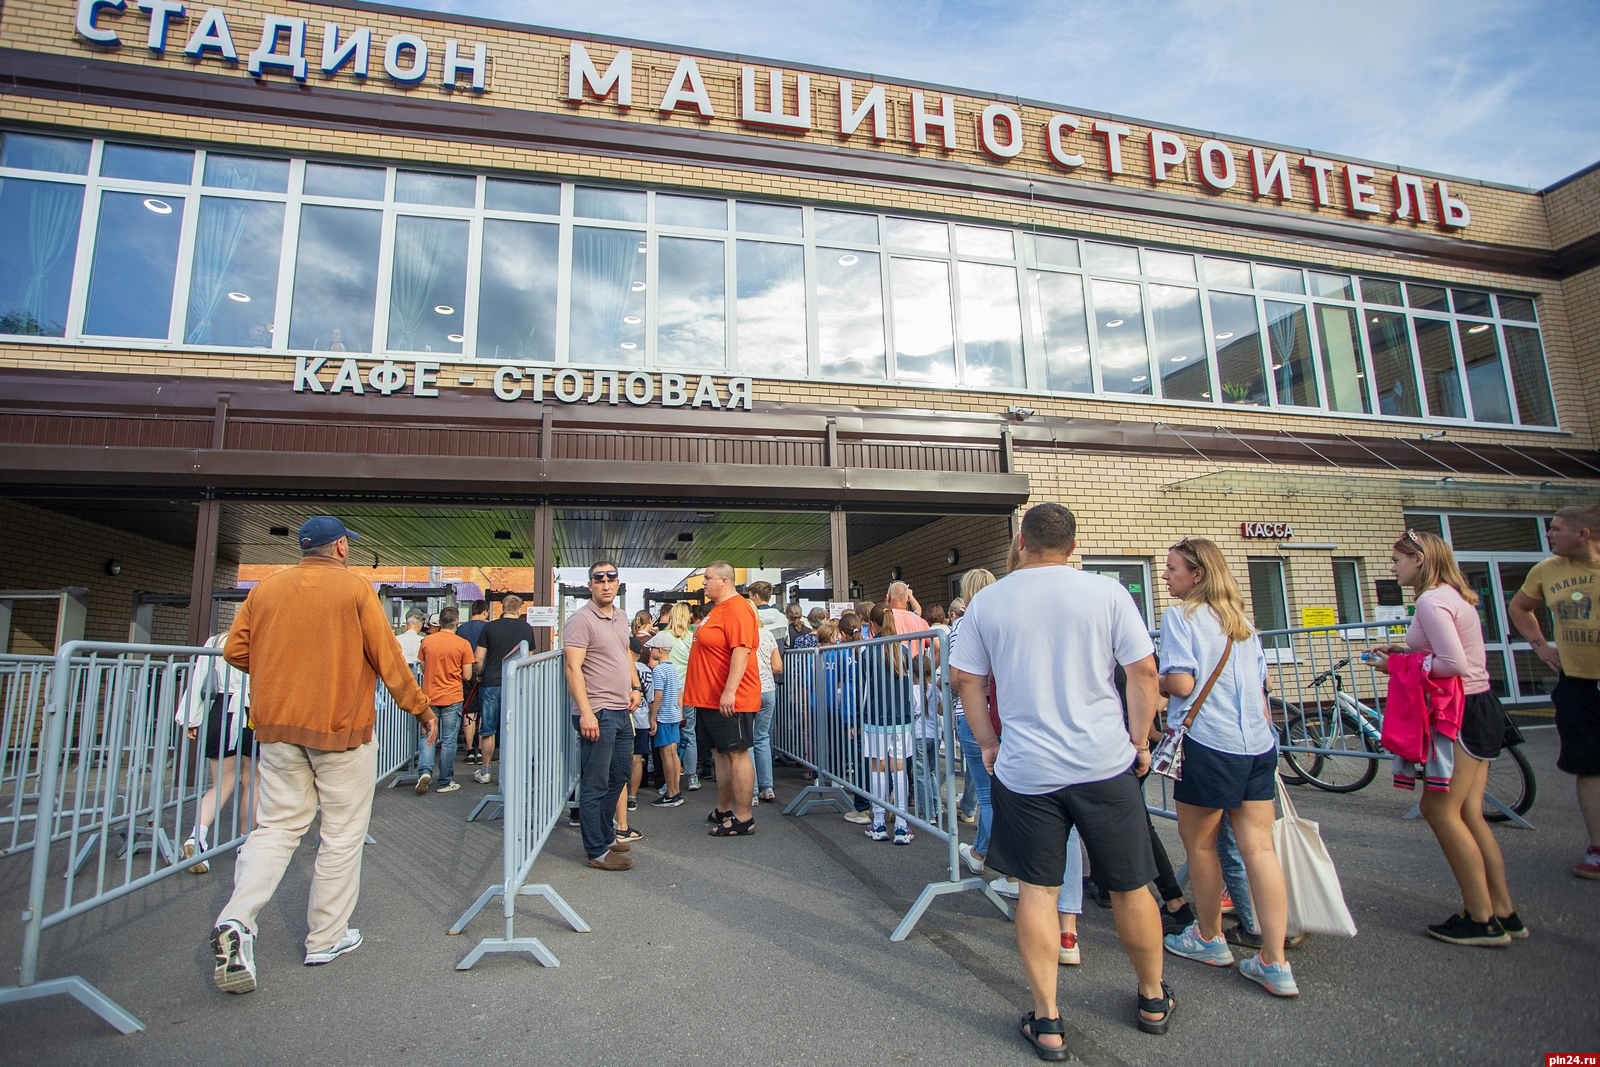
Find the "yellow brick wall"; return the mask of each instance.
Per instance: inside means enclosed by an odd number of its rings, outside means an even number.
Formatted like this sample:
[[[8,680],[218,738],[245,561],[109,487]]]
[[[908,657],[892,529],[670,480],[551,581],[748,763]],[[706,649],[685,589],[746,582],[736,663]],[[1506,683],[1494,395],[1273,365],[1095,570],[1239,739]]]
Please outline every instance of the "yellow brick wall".
[[[1559,248],[1600,232],[1600,169],[1594,169],[1544,194],[1553,247]]]
[[[901,568],[901,580],[906,581],[924,609],[936,604],[948,606],[951,598],[948,589],[949,576],[981,567],[1003,577],[1010,540],[1008,516],[961,516],[951,516],[849,557],[850,579],[863,585],[866,599],[877,602],[884,600],[894,566]],[[956,548],[960,556],[955,566],[946,562],[949,549]]]

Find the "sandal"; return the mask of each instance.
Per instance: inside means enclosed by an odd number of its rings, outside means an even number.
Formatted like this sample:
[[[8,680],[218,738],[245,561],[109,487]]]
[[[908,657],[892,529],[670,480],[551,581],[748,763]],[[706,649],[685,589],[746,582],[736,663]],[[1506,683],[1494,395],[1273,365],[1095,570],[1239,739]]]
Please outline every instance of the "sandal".
[[[1175,1010],[1175,998],[1169,984],[1162,980],[1162,996],[1158,998],[1146,998],[1141,995],[1137,996],[1139,1013],[1136,1017],[1139,1029],[1144,1032],[1159,1035],[1165,1034]],[[1146,1020],[1142,1012],[1162,1012],[1162,1018],[1158,1020]]]
[[[1065,1061],[1071,1057],[1064,1041],[1065,1032],[1062,1020],[1059,1016],[1052,1019],[1039,1019],[1031,1012],[1021,1019],[1021,1033],[1033,1046],[1039,1058],[1046,1061]],[[1062,1036],[1063,1044],[1059,1046],[1048,1046],[1041,1043],[1037,1037],[1042,1034]]]
[[[733,817],[733,811],[722,811],[715,809],[707,818],[707,823],[719,824]]]
[[[754,818],[740,822],[729,813],[727,820],[715,827],[709,832],[710,836],[721,837],[731,837],[748,836],[754,833]]]

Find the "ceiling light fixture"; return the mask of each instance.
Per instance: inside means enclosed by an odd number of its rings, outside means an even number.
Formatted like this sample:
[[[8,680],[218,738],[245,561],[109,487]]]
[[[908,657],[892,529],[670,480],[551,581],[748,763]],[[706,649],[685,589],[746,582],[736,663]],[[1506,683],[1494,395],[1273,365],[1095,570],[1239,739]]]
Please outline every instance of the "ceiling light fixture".
[[[1111,328],[1119,327],[1124,324],[1124,319],[1114,319],[1106,322],[1106,327]]]
[[[631,286],[631,291],[636,292],[641,292],[645,290],[646,286],[645,282],[634,282]]]
[[[1085,346],[1080,345],[1067,348],[1067,353],[1079,353],[1085,351]]]
[[[639,242],[637,249],[638,254],[647,254],[648,249],[646,242]]]
[[[464,342],[464,334],[447,334],[447,340],[453,343],[460,343]]]
[[[676,561],[678,558],[678,554],[674,551],[668,551],[664,553],[663,559],[667,561]]]
[[[1470,334],[1478,334],[1484,332],[1490,328],[1489,324],[1479,324],[1469,328],[1467,332]]]
[[[290,529],[286,526],[271,526],[269,529],[269,535],[274,536],[288,536]]]
[[[637,348],[637,344],[633,342],[622,342],[620,345],[621,348],[627,350],[633,350]]]
[[[1148,376],[1144,375],[1140,375],[1135,377],[1131,379],[1134,383],[1144,382],[1148,380]]]
[[[1280,363],[1272,365],[1272,370],[1282,370],[1282,364]]]
[[[435,306],[433,310],[438,314],[443,315],[451,315],[455,313],[455,309],[451,306],[443,304]]]
[[[623,320],[625,324],[634,325],[641,323],[642,319],[638,316],[625,316]]]
[[[692,543],[694,539],[694,534],[690,531],[681,532],[676,536],[679,543]]]
[[[172,206],[164,201],[154,198],[147,198],[143,200],[143,205],[152,212],[163,215],[167,215],[171,214],[173,210]]]
[[[856,265],[859,261],[859,257],[853,254],[847,254],[839,257],[839,264],[843,266],[851,266]]]
[[[1211,398],[1211,392],[1202,392],[1202,398],[1209,399]]]
[[[497,540],[510,540],[512,535],[508,530],[496,530],[493,537]]]
[[[1235,336],[1234,332],[1230,331],[1218,333],[1215,336],[1217,340],[1226,340]]]
[[[237,291],[227,293],[228,298],[236,302],[245,303],[250,302],[250,295]]]
[[[1177,363],[1185,362],[1189,357],[1179,355],[1181,356],[1175,356],[1171,358],[1170,362]]]
[[[509,554],[509,558],[512,560],[524,560],[524,553],[520,550],[512,550]]]

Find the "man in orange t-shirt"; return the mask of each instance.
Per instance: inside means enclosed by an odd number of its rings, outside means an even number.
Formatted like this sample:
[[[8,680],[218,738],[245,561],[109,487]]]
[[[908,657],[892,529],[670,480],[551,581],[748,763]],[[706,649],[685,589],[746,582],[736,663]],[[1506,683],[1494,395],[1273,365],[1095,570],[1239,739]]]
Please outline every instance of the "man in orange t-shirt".
[[[754,721],[761,704],[760,673],[753,657],[759,645],[760,624],[754,608],[737,592],[732,565],[718,560],[705,569],[705,592],[714,605],[698,629],[689,656],[683,693],[683,705],[696,709],[696,719],[714,751],[719,801],[709,820],[716,824],[710,834],[720,837],[745,836],[753,832],[752,802],[755,774],[750,751],[754,743]]]
[[[423,668],[422,689],[439,721],[438,750],[439,759],[436,792],[448,792],[460,789],[460,785],[452,780],[462,709],[463,683],[470,679],[476,662],[475,652],[471,645],[455,633],[460,618],[457,608],[446,607],[439,614],[440,630],[422,639],[417,654]],[[420,745],[418,763],[419,776],[415,789],[417,795],[425,795],[434,777],[435,745],[424,738]]]

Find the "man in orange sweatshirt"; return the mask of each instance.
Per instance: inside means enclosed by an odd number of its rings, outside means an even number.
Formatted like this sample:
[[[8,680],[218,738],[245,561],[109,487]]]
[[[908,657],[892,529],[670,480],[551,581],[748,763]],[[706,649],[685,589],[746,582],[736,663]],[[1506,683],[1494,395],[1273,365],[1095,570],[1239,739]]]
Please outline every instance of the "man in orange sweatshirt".
[[[226,662],[250,676],[252,722],[260,746],[257,824],[237,854],[233,895],[219,916],[212,937],[217,987],[240,994],[256,989],[254,942],[257,915],[271,898],[293,854],[321,806],[321,838],[310,892],[305,964],[324,964],[362,945],[361,931],[347,925],[358,898],[361,861],[376,781],[376,749],[373,743],[375,684],[380,676],[401,708],[418,717],[430,745],[436,740],[437,720],[407,664],[371,584],[348,571],[349,540],[358,537],[336,518],[316,515],[299,528],[302,562],[255,585],[237,614],[223,650]]]

